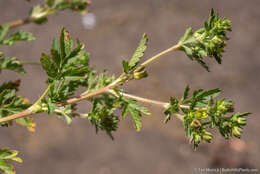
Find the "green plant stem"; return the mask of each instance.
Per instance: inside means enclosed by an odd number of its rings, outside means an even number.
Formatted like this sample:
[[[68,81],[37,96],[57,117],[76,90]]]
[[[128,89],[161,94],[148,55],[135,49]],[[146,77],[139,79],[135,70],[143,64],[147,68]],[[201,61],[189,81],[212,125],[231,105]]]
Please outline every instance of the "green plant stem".
[[[10,116],[5,117],[0,119],[0,123],[9,121],[19,118],[31,115],[34,113],[30,110],[28,109],[26,110],[25,110],[16,114],[14,114]]]
[[[47,14],[40,17],[35,18],[29,17],[28,17],[24,19],[20,19],[7,23],[8,26],[9,24],[9,28],[14,28],[24,25],[28,24],[37,20],[37,19],[47,17],[57,13],[57,11],[55,10],[51,10],[53,11],[49,11],[49,13],[45,13]]]
[[[145,98],[129,94],[121,92],[116,93],[114,90],[110,89],[109,91],[108,89],[108,92],[118,97],[119,97],[119,95],[124,97],[129,98],[142,102],[156,105],[161,107],[166,108],[168,107],[169,103],[159,101]]]
[[[165,55],[171,52],[178,50],[181,46],[182,45],[177,45],[179,44],[175,45],[161,52],[150,58],[141,64],[140,66],[145,66],[149,64],[154,61],[160,57]]]
[[[56,105],[60,107],[62,106],[70,104],[76,103],[81,101],[92,97],[98,95],[105,93],[107,93],[109,89],[113,88],[115,86],[109,85],[105,87],[89,93],[87,93],[83,95],[69,99],[64,102],[58,104]]]
[[[89,93],[76,97],[69,99],[61,103],[56,104],[60,107],[62,106],[79,102],[81,101],[92,97],[98,95],[105,93],[111,93],[111,89],[115,87],[124,83],[126,82],[124,81],[120,81],[126,74],[123,73],[120,77],[109,85],[105,87]],[[0,119],[0,123],[27,116],[35,113],[34,111],[36,106],[37,106],[48,92],[49,91],[49,87],[48,87],[40,98],[28,109],[19,113],[9,116]],[[153,104],[160,106],[164,108],[167,108],[171,105],[168,103],[162,102],[154,100],[144,98],[128,94],[124,94],[124,96],[130,98],[143,102]],[[168,49],[163,51],[147,60],[148,61],[143,62],[140,66],[145,66],[154,61],[160,57],[174,51],[178,50],[180,47],[180,45],[174,45]],[[186,108],[190,107],[182,104],[181,106],[181,107]]]
[[[0,119],[0,123],[13,120],[19,118],[31,115],[35,113],[35,109],[37,105],[39,105],[41,101],[45,96],[48,92],[50,88],[50,86],[48,86],[48,87],[41,96],[32,106],[25,110],[16,114],[14,114],[10,116],[5,117]]]
[[[145,98],[129,94],[121,92],[116,93],[114,90],[110,89],[109,91],[108,89],[108,92],[118,97],[119,97],[118,94],[124,97],[133,99],[138,101],[141,102],[152,104],[156,105],[165,109],[167,109],[170,105],[169,103],[165,102],[163,102],[155,100]],[[183,122],[184,120],[184,115],[183,115],[176,113],[175,116],[180,120]],[[181,108],[185,108],[185,109],[189,108],[189,106],[185,105],[180,105]]]
[[[153,104],[164,108],[166,109],[169,108],[170,104],[171,103],[165,102],[164,102],[156,100],[145,98],[137,96],[134,95],[121,92],[116,93],[113,89],[109,89],[108,92],[118,97],[119,97],[119,95],[123,96],[124,97],[129,98],[145,103]],[[184,109],[188,109],[190,107],[186,105],[180,105],[180,107]]]
[[[38,98],[38,100],[28,109],[34,111],[35,107],[39,105],[40,104],[42,100],[49,91],[50,89],[50,85],[49,85],[42,95]]]
[[[178,44],[176,45],[175,45],[161,52],[150,58],[137,67],[135,69],[139,67],[142,67],[143,65],[143,67],[149,64],[154,61],[160,57],[165,55],[171,52],[178,50],[178,49],[182,46]],[[123,73],[112,83],[115,84],[122,84],[126,81],[124,81],[125,77],[131,73],[133,73],[133,70],[127,73]]]
[[[98,95],[105,93],[107,93],[109,89],[110,89],[116,86],[114,85],[109,85],[105,87],[92,92],[86,94],[81,96],[72,98],[65,101],[61,103],[58,103],[57,106],[60,107],[70,104],[76,103],[81,101],[92,97]],[[14,114],[10,116],[5,117],[0,119],[0,123],[13,120],[18,118],[25,117],[29,115],[35,114],[34,108],[35,109],[36,105],[37,106],[47,93],[49,91],[49,87],[48,87],[43,94],[31,107],[26,110],[16,114]],[[38,112],[43,112],[46,110],[42,110]]]

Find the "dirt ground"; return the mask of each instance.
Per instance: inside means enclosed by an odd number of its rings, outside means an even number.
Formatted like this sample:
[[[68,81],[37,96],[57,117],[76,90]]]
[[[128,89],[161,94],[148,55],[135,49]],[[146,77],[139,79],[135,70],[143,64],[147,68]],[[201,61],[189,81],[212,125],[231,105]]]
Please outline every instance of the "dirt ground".
[[[143,127],[141,132],[136,132],[130,119],[121,120],[119,130],[114,134],[116,140],[112,141],[103,133],[96,134],[94,129],[87,120],[77,119],[69,126],[54,116],[50,116],[46,114],[34,115],[37,125],[35,133],[29,133],[23,128],[16,125],[10,128],[0,128],[0,147],[7,147],[19,150],[20,154],[24,161],[22,165],[15,165],[18,174],[114,174],[173,174],[200,173],[199,168],[255,168],[260,170],[260,161],[259,114],[260,82],[259,78],[260,70],[260,19],[260,0],[220,0],[216,1],[202,0],[107,0],[98,1],[93,0],[90,12],[96,15],[97,25],[90,30],[83,27],[81,15],[68,11],[62,12],[55,16],[50,17],[48,23],[43,25],[30,24],[19,28],[33,33],[38,40],[25,44],[19,43],[11,47],[0,47],[5,54],[29,61],[38,61],[42,52],[48,52],[53,37],[58,37],[61,27],[66,27],[70,32],[72,38],[78,38],[86,44],[86,48],[91,54],[91,64],[101,71],[105,69],[112,73],[119,75],[121,71],[121,61],[130,57],[137,45],[142,33],[147,32],[149,39],[149,46],[146,53],[147,58],[175,44],[182,35],[187,27],[192,26],[195,30],[203,25],[203,21],[207,19],[210,8],[214,7],[215,10],[232,21],[233,30],[229,35],[230,39],[223,60],[223,65],[219,65],[214,62],[210,62],[211,73],[207,72],[194,62],[189,61],[185,55],[180,52],[166,56],[148,68],[150,77],[139,82],[131,82],[126,90],[131,93],[164,101],[168,100],[170,96],[180,96],[188,83],[194,89],[202,88],[209,89],[218,87],[222,89],[225,97],[236,100],[236,111],[243,112],[249,111],[253,113],[248,120],[248,124],[245,129],[241,141],[225,141],[218,133],[214,134],[214,141],[210,144],[202,144],[195,153],[185,137],[182,124],[176,119],[172,119],[167,125],[163,124],[163,111],[156,107],[149,107],[152,115],[143,118]],[[22,85],[19,94],[27,97],[32,101],[36,100],[46,87],[46,75],[39,66],[25,66],[28,75],[22,76],[11,72],[5,71],[1,74],[0,83],[10,79],[22,78]],[[5,23],[20,18],[25,18],[31,6],[40,2],[33,0],[29,3],[21,0],[0,0],[0,23]],[[88,104],[82,102],[81,111],[86,111],[90,108],[83,107]]]

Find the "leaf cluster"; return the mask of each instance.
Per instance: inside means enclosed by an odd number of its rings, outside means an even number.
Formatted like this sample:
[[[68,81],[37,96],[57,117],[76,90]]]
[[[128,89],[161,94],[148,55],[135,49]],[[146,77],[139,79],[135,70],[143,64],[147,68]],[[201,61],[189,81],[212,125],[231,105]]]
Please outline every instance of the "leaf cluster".
[[[118,91],[122,89],[114,89],[117,95],[105,93],[88,99],[92,104],[91,110],[85,114],[76,113],[76,104],[67,104],[63,106],[58,105],[65,102],[71,98],[75,97],[75,92],[81,87],[86,88],[85,92],[81,94],[82,96],[98,90],[107,86],[115,80],[114,76],[109,76],[106,71],[99,74],[92,68],[89,65],[88,58],[88,54],[83,51],[84,45],[79,43],[74,49],[73,46],[73,42],[70,38],[69,33],[64,29],[62,29],[59,43],[54,39],[51,50],[50,56],[43,53],[41,59],[42,66],[48,76],[47,84],[49,85],[49,92],[47,97],[43,99],[39,106],[38,111],[48,111],[49,114],[55,113],[61,118],[66,120],[69,125],[73,117],[80,116],[88,119],[95,127],[97,133],[99,129],[105,131],[113,139],[112,132],[116,130],[118,126],[119,118],[116,114],[118,110],[122,110],[122,115],[123,119],[129,112],[133,120],[135,126],[138,131],[141,129],[141,114],[149,114],[146,108],[142,107],[134,100],[121,97]]]
[[[70,105],[59,107],[58,108],[57,103],[60,103],[66,100],[75,95],[76,90],[80,87],[88,87],[87,79],[91,72],[93,73],[91,68],[89,66],[89,61],[88,54],[83,51],[84,44],[78,43],[73,49],[73,42],[70,38],[69,33],[63,28],[61,32],[59,45],[57,40],[55,38],[52,43],[52,47],[50,51],[50,55],[42,53],[41,59],[41,63],[43,68],[46,72],[48,76],[48,80],[46,81],[49,87],[49,92],[47,98],[43,100],[43,106],[47,106],[48,112],[50,115],[55,111],[66,119],[69,124],[73,115],[74,105]]]
[[[13,168],[13,166],[8,163],[10,161],[17,162],[21,163],[22,161],[23,160],[19,157],[17,157],[18,153],[18,152],[14,150],[4,149],[0,149],[0,171],[4,173],[5,174],[14,174],[16,173]]]
[[[183,97],[179,100],[175,98],[171,98],[169,107],[165,112],[166,117],[165,122],[168,122],[173,114],[183,114],[183,122],[186,134],[190,141],[196,149],[202,140],[203,141],[210,143],[213,137],[209,130],[214,128],[218,129],[222,136],[223,136],[227,139],[230,137],[240,138],[243,128],[246,124],[245,116],[247,116],[251,113],[242,113],[244,114],[237,113],[227,116],[228,113],[234,112],[233,101],[224,99],[215,99],[220,93],[220,89],[214,89],[205,91],[201,89],[193,91],[192,95],[188,99],[188,95],[190,90],[189,86],[187,86],[184,92]]]
[[[226,33],[227,31],[231,31],[231,22],[228,20],[224,18],[220,18],[218,14],[215,14],[213,9],[211,9],[210,14],[208,21],[206,21],[204,27],[194,32],[193,33],[192,28],[188,28],[185,33],[183,37],[179,40],[180,50],[184,51],[188,57],[192,60],[196,60],[200,65],[208,71],[209,71],[209,69],[205,62],[203,58],[205,57],[209,57],[214,58],[220,65],[222,61],[222,54],[226,45],[226,41],[228,40]]]
[[[146,51],[148,39],[146,34],[143,34],[143,35],[140,41],[138,46],[129,62],[124,60],[122,63],[124,73],[125,73],[128,75],[125,80],[133,79],[140,80],[140,79],[148,77],[148,75],[146,71],[144,66],[137,66],[140,62],[141,59],[144,55],[145,49]]]
[[[8,45],[8,46],[12,45],[16,42],[25,41],[30,41],[35,40],[35,37],[30,33],[22,31],[18,31],[11,34],[7,35],[7,33],[9,29],[9,25],[2,25],[4,26],[0,26],[0,45]]]
[[[140,41],[138,46],[132,57],[129,62],[125,61],[122,62],[124,72],[127,73],[131,70],[135,68],[140,61],[140,60],[144,55],[145,49],[146,51],[148,39],[146,34],[143,34],[141,41]]]
[[[26,104],[26,100],[28,100],[21,96],[17,96],[16,93],[19,87],[20,83],[19,79],[18,81],[5,83],[0,86],[0,118],[3,118],[10,115],[18,113],[26,109],[30,106],[32,106],[30,104]],[[35,124],[31,117],[25,117],[24,118],[20,118],[15,120],[15,122],[19,124],[28,128],[28,130],[33,131],[34,131]],[[1,126],[7,126],[11,124],[11,122],[7,123],[1,123]]]
[[[62,11],[68,9],[73,10],[71,11],[76,11],[83,14],[84,13],[86,12],[86,8],[90,5],[90,2],[87,0],[45,0],[45,2],[43,5],[39,5],[35,6],[31,9],[30,16],[30,17],[35,23],[40,24],[41,24],[47,21],[48,19],[47,17],[50,15],[54,14],[58,11]]]
[[[91,110],[88,114],[84,114],[84,116],[88,118],[93,125],[95,126],[96,130],[97,133],[99,129],[101,130],[105,130],[108,135],[113,139],[112,131],[116,131],[118,127],[118,124],[120,120],[120,117],[116,114],[118,110],[122,110],[121,111],[122,118],[124,118],[129,114],[131,117],[133,121],[135,127],[137,131],[141,131],[140,130],[142,126],[141,120],[142,114],[148,115],[150,114],[146,108],[142,106],[136,101],[135,100],[126,98],[122,96],[117,97],[113,95],[109,94],[104,94],[98,97],[94,97],[90,99],[93,105]]]
[[[125,98],[122,98],[123,104],[122,117],[125,117],[129,112],[131,116],[137,131],[140,131],[142,126],[141,118],[142,114],[149,115],[150,115],[146,107],[140,106],[138,102],[134,100]]]
[[[4,45],[9,46],[13,45],[15,42],[28,41],[30,41],[35,40],[34,36],[30,33],[22,31],[18,31],[7,35],[7,33],[9,29],[9,25],[2,25],[4,26],[0,26],[0,45]],[[0,73],[2,69],[6,69],[14,71],[19,73],[24,74],[25,72],[22,66],[22,63],[17,59],[13,57],[4,57],[2,52],[0,52]]]
[[[105,131],[113,140],[113,132],[117,130],[120,118],[124,118],[129,114],[137,131],[140,131],[142,124],[141,120],[143,115],[149,115],[148,109],[140,105],[137,101],[129,98],[135,98],[141,101],[146,99],[135,97],[128,98],[123,94],[122,84],[134,79],[138,80],[148,76],[145,67],[148,63],[169,52],[178,49],[184,51],[191,60],[195,60],[207,70],[209,70],[204,60],[205,57],[211,57],[221,64],[223,51],[227,40],[226,32],[231,30],[231,25],[229,20],[220,17],[211,10],[209,20],[205,22],[204,27],[194,32],[189,28],[176,46],[174,46],[154,56],[141,64],[140,63],[146,49],[148,40],[146,34],[143,35],[136,50],[130,60],[122,62],[123,69],[123,73],[117,80],[113,75],[109,75],[106,71],[98,73],[89,65],[89,54],[84,51],[84,45],[78,41],[75,43],[72,41],[68,32],[65,28],[62,29],[59,40],[53,39],[52,45],[49,54],[42,53],[40,61],[43,68],[48,76],[46,82],[48,88],[38,100],[33,105],[29,104],[24,97],[16,95],[19,87],[20,81],[11,82],[5,83],[0,86],[0,119],[26,110],[33,111],[29,114],[48,111],[48,114],[55,114],[69,124],[71,123],[73,118],[80,116],[87,119],[95,127],[96,132]],[[189,86],[187,86],[181,99],[171,97],[168,107],[165,111],[165,124],[174,115],[183,122],[186,136],[196,149],[202,141],[210,143],[213,137],[211,131],[214,127],[227,139],[231,137],[241,138],[243,128],[246,124],[246,117],[251,113],[234,113],[233,104],[233,100],[217,99],[220,93],[220,89],[206,90],[201,89],[193,91],[191,95]],[[85,12],[89,2],[85,0],[45,0],[44,5],[40,5],[33,7],[30,16],[30,21],[37,23],[41,23],[47,21],[48,16],[62,10],[68,9],[82,13]],[[11,45],[16,42],[34,40],[34,37],[29,33],[20,31],[7,35],[9,25],[0,26],[0,45]],[[9,174],[14,173],[12,166],[9,165],[6,160],[22,162],[20,158],[16,157],[17,152],[4,149],[0,149],[0,170]],[[21,73],[25,72],[20,61],[15,58],[5,57],[0,51],[0,70],[7,69]],[[78,99],[87,99],[91,104],[91,110],[85,113],[78,113],[77,108]],[[31,117],[24,117],[14,120],[19,124],[27,127],[30,131],[34,131],[35,124]],[[12,122],[4,122],[0,126],[9,126]],[[79,96],[75,95],[82,89],[85,91]],[[147,99],[148,103],[160,103]],[[167,105],[162,104],[164,108]]]

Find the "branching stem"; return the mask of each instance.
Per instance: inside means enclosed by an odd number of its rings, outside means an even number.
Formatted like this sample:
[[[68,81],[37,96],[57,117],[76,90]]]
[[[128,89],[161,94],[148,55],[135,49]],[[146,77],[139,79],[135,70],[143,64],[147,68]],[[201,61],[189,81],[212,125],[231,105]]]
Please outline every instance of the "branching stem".
[[[137,67],[134,69],[137,69],[139,67],[144,67],[154,61],[160,57],[165,55],[171,52],[178,50],[178,49],[182,46],[178,44],[176,45],[175,45],[163,51],[148,59]],[[114,81],[113,84],[120,84],[124,83],[124,78],[128,79],[126,77],[126,76],[134,72],[132,71],[134,70],[131,71],[127,73],[123,73],[117,78],[118,79]]]
[[[105,93],[107,93],[109,89],[113,87],[114,86],[109,85],[105,87],[92,92],[86,94],[78,97],[76,97],[69,99],[62,103],[56,105],[60,107],[66,105],[76,103],[81,101],[95,96],[98,95]]]
[[[44,92],[39,98],[29,109],[30,110],[32,110],[33,112],[34,107],[40,104],[40,103],[45,96],[49,91],[50,89],[50,84],[48,87]]]
[[[26,19],[20,19],[7,23],[7,26],[8,24],[10,28],[13,28],[21,26],[27,24],[31,23],[33,21],[29,18],[24,18]]]
[[[62,103],[57,104],[57,106],[61,107],[62,106],[79,102],[88,98],[95,97],[93,96],[99,95],[105,93],[107,93],[109,89],[110,89],[116,86],[110,85],[109,85],[105,87],[92,92],[86,94],[81,96],[70,99],[67,100]],[[49,87],[48,87],[43,94],[36,102],[36,103],[31,106],[31,107],[26,110],[16,114],[14,114],[10,116],[5,117],[0,119],[0,123],[13,120],[18,118],[25,117],[31,115],[35,113],[34,111],[34,107],[38,104],[39,104],[41,100],[42,100],[49,90]]]
[[[122,74],[120,77],[109,85],[105,87],[89,93],[76,97],[67,100],[61,103],[56,104],[59,107],[64,106],[70,104],[76,103],[81,101],[92,97],[98,95],[105,93],[110,93],[117,94],[111,89],[123,83],[126,83],[126,81],[119,81],[127,74]],[[0,123],[4,122],[23,117],[34,114],[35,112],[35,108],[41,101],[43,99],[50,89],[50,85],[48,87],[43,94],[31,107],[26,110],[16,114],[2,118],[0,119]],[[120,93],[120,95],[122,95],[125,97],[131,98],[141,102],[153,104],[157,105],[166,109],[171,105],[168,103],[154,100],[128,94],[124,93]],[[178,50],[180,47],[180,45],[175,45],[170,48],[165,50],[154,56],[149,59],[141,64],[140,66],[145,66],[154,61],[160,57],[174,51]],[[26,19],[28,20],[19,20],[9,23],[10,27],[14,27],[22,25],[31,22],[31,20]],[[189,108],[189,106],[183,105],[180,106],[183,108]],[[28,65],[30,63],[28,62],[27,62]],[[39,111],[42,112],[44,111]]]
[[[16,114],[14,114],[10,116],[5,117],[0,119],[0,123],[9,121],[19,118],[31,115],[34,113],[30,110],[28,109],[26,110],[25,110]]]
[[[107,91],[110,91],[108,92],[116,96],[118,96],[118,94],[122,96],[125,97],[129,98],[142,102],[156,105],[164,108],[168,108],[169,104],[169,103],[159,101],[145,98],[129,94],[121,92],[120,92],[117,94],[114,90],[111,89]]]
[[[108,92],[116,96],[118,96],[118,94],[124,97],[130,98],[141,102],[146,103],[152,104],[162,107],[166,109],[169,108],[170,104],[168,102],[164,102],[156,100],[145,98],[137,96],[134,95],[121,92],[117,93],[114,90],[110,89],[109,88]],[[180,107],[184,109],[188,109],[190,107],[187,105],[180,105]]]

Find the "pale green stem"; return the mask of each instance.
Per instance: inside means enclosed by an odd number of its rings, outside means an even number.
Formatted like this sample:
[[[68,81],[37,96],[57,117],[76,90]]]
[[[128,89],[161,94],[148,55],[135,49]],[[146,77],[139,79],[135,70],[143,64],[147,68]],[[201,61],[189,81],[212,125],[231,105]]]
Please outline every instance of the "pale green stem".
[[[123,96],[124,97],[129,98],[142,102],[156,105],[165,108],[163,109],[168,109],[170,106],[170,104],[166,102],[163,102],[155,100],[145,98],[129,94],[124,93],[122,92],[118,92],[118,93],[111,89],[109,89],[108,92],[118,97],[119,97],[119,95]],[[184,120],[184,115],[182,115],[177,113],[173,114],[180,120],[183,122]],[[181,108],[185,108],[186,109],[190,107],[186,105],[185,105],[180,105]]]
[[[182,46],[178,44],[176,45],[175,45],[161,52],[150,58],[144,62],[140,65],[137,67],[145,66],[149,64],[154,61],[160,57],[165,55],[171,52],[178,50],[178,49]],[[119,84],[123,83],[122,80],[125,77],[126,73],[122,73],[112,84],[114,85],[115,84]]]
[[[165,55],[171,52],[178,50],[181,46],[182,45],[177,45],[179,44],[175,45],[157,54],[144,62],[139,66],[145,66],[152,62],[160,57]]]
[[[117,95],[120,95],[124,97],[129,98],[142,102],[152,104],[157,105],[166,109],[167,109],[167,108],[169,104],[169,103],[158,101],[154,100],[141,97],[125,93],[120,92],[116,93],[114,90],[110,89],[109,88],[108,92],[118,97],[120,97]]]
[[[166,102],[159,101],[151,99],[141,97],[130,94],[125,93],[121,92],[116,93],[113,89],[109,89],[108,92],[118,97],[119,97],[119,95],[123,96],[124,97],[133,99],[141,102],[146,103],[157,105],[166,109],[168,109],[170,107],[170,103]],[[180,105],[180,108],[187,109],[189,109],[189,106],[187,105]]]
[[[35,107],[39,105],[40,104],[42,100],[49,91],[50,89],[50,84],[48,87],[44,92],[38,99],[29,109],[30,110],[34,111]]]

